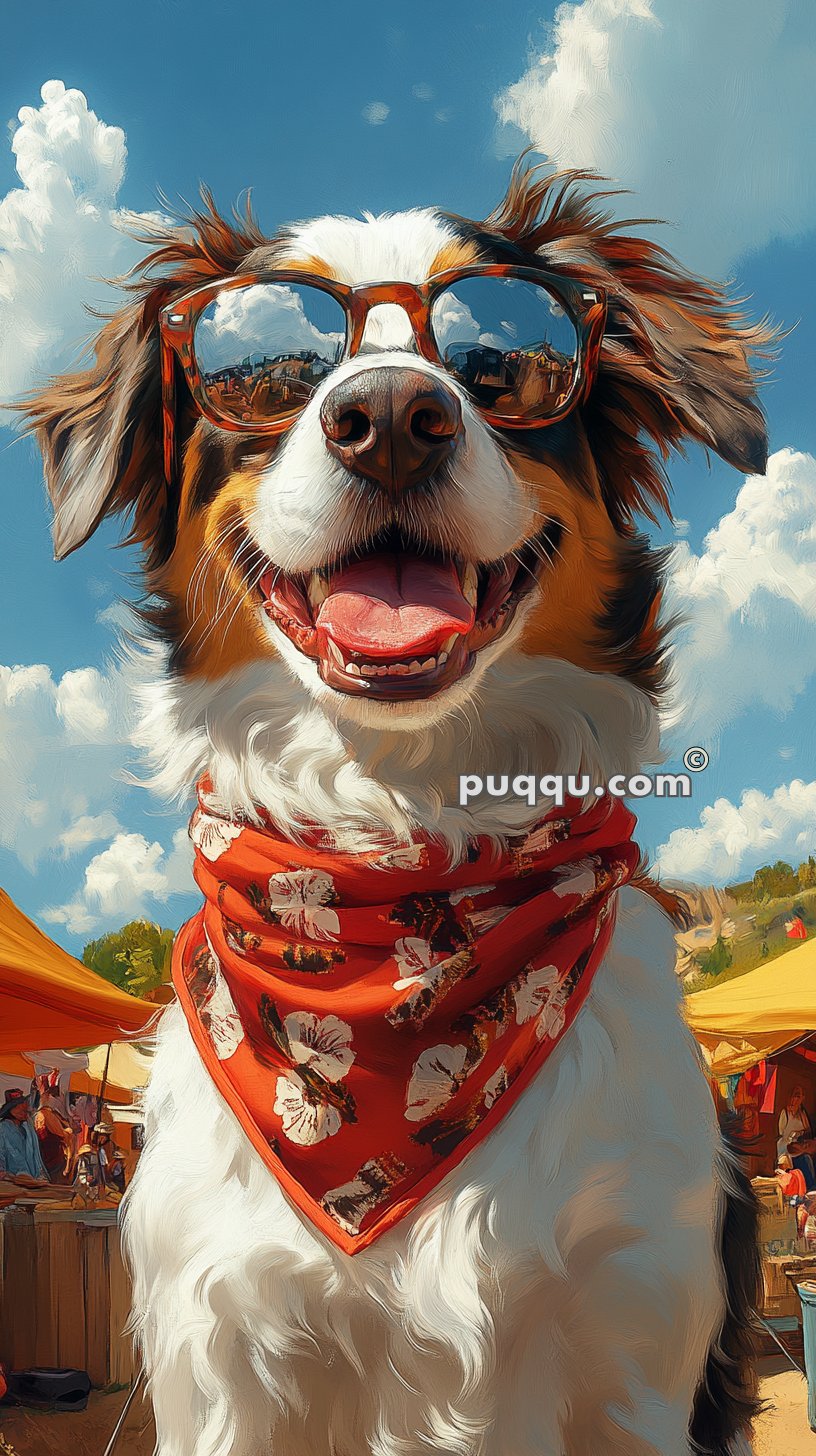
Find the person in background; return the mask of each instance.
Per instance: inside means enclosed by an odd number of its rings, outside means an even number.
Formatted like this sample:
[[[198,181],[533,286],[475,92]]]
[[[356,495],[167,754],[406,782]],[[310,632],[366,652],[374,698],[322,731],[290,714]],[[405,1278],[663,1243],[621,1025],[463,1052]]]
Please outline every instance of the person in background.
[[[125,1170],[124,1155],[114,1142],[114,1130],[112,1124],[103,1121],[94,1127],[92,1137],[98,1148],[102,1176],[106,1187],[121,1195],[125,1190]]]
[[[804,1106],[804,1088],[798,1083],[792,1088],[786,1107],[782,1108],[779,1118],[777,1146],[777,1165],[785,1155],[790,1156],[793,1168],[801,1171],[805,1178],[808,1192],[816,1189],[816,1170],[812,1155],[816,1148],[809,1116]]]
[[[39,1139],[30,1118],[28,1096],[21,1088],[12,1088],[7,1092],[5,1100],[0,1110],[0,1172],[7,1180],[25,1187],[49,1182],[48,1175],[41,1156]]]
[[[805,1177],[802,1171],[793,1167],[791,1157],[787,1154],[783,1154],[779,1159],[775,1174],[777,1183],[784,1198],[795,1199],[803,1198],[807,1191]]]
[[[34,1127],[40,1142],[40,1152],[49,1180],[55,1183],[63,1183],[66,1179],[67,1168],[72,1154],[73,1134],[68,1120],[60,1114],[58,1102],[59,1090],[47,1077],[38,1080],[40,1096],[40,1105],[34,1117]]]

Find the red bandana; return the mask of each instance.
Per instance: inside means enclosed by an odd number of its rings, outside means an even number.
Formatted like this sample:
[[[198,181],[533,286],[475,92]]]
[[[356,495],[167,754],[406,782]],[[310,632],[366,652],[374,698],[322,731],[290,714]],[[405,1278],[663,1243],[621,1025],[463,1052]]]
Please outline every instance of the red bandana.
[[[394,852],[346,856],[321,847],[318,833],[307,847],[295,845],[275,830],[213,816],[201,803],[191,819],[196,881],[206,897],[202,910],[183,927],[175,943],[173,980],[203,1062],[251,1141],[293,1203],[334,1243],[349,1254],[365,1247],[407,1214],[505,1115],[565,1032],[583,1003],[612,934],[616,889],[635,874],[639,854],[631,838],[635,820],[619,800],[603,800],[583,812],[577,804],[550,816],[500,854],[489,841],[471,841],[467,861],[452,870],[443,847],[427,838]]]

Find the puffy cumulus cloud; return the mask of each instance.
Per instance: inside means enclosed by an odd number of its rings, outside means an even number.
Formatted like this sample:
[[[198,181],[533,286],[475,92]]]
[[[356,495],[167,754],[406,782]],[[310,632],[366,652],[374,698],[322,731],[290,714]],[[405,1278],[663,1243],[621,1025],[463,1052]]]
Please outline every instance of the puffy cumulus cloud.
[[[816,670],[816,458],[786,447],[770,456],[766,477],[749,476],[739,491],[733,508],[707,536],[699,556],[684,541],[675,546],[665,597],[666,617],[679,617],[683,624],[676,633],[672,683],[666,717],[670,733],[683,729],[706,742],[750,707],[760,705],[787,712]]]
[[[91,667],[70,671],[55,679],[47,665],[12,667],[0,665],[0,780],[3,786],[3,804],[0,816],[0,845],[16,854],[29,869],[51,852],[67,857],[93,842],[110,836],[117,826],[113,812],[125,763],[132,754],[129,745],[132,721],[131,699],[123,675],[115,669],[108,674]]]
[[[176,831],[169,852],[158,841],[150,842],[140,833],[118,832],[108,846],[93,857],[86,867],[80,892],[74,900],[59,906],[45,908],[42,912],[43,918],[51,923],[64,925],[70,933],[79,935],[113,928],[131,919],[154,916],[156,903],[165,905],[172,896],[190,894],[195,888],[191,870],[191,854],[186,828]]]
[[[720,884],[735,880],[742,872],[753,873],[759,864],[782,857],[791,857],[795,863],[816,850],[816,783],[795,779],[790,784],[781,786],[769,796],[753,788],[744,792],[738,805],[723,797],[701,811],[699,826],[674,830],[656,852],[656,862],[663,876],[691,882]]]
[[[51,80],[41,88],[41,107],[23,106],[11,143],[21,184],[0,200],[0,400],[11,401],[40,379],[73,363],[96,326],[86,309],[106,307],[116,295],[103,281],[124,272],[144,250],[123,230],[134,218],[116,203],[125,173],[126,148],[123,130],[100,121],[79,90],[67,89],[61,81]]]
[[[587,0],[558,6],[545,49],[533,56],[524,74],[495,99],[499,120],[518,126],[536,148],[563,166],[586,167],[618,180],[637,195],[620,203],[629,211],[677,223],[667,242],[685,261],[713,275],[723,275],[736,257],[777,237],[797,235],[816,225],[816,181],[810,140],[816,132],[816,7],[789,0]]]

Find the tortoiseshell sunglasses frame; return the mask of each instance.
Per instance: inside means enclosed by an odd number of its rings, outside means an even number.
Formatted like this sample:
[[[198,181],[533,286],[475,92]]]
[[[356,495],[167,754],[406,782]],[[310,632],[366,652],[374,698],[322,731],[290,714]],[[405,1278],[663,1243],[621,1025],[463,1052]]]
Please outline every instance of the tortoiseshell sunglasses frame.
[[[191,397],[202,415],[223,430],[258,435],[283,434],[303,412],[304,405],[274,420],[239,420],[220,414],[207,394],[195,355],[193,335],[202,312],[221,292],[263,284],[295,283],[314,287],[330,295],[342,306],[346,319],[346,338],[338,364],[358,354],[370,308],[384,304],[396,304],[406,311],[420,355],[448,372],[433,333],[431,314],[434,299],[456,281],[483,276],[516,278],[540,285],[557,300],[575,328],[578,344],[573,385],[558,409],[532,418],[518,419],[507,417],[473,402],[487,422],[498,429],[532,430],[562,420],[588,393],[595,378],[606,321],[606,297],[603,291],[557,274],[521,265],[486,263],[445,270],[416,285],[403,282],[384,282],[352,286],[298,269],[277,269],[233,275],[196,288],[165,306],[160,313],[164,464],[167,483],[172,487],[176,472],[175,359],[180,362]]]

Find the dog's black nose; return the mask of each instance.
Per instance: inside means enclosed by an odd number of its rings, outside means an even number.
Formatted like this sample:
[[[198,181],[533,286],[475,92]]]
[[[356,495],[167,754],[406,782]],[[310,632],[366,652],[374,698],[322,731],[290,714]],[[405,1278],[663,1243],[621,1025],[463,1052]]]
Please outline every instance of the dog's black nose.
[[[365,370],[340,382],[327,393],[321,408],[321,421],[329,452],[345,466],[390,491],[400,491],[425,480],[453,453],[462,433],[462,415],[458,398],[444,383],[423,372],[405,367],[385,366]]]

